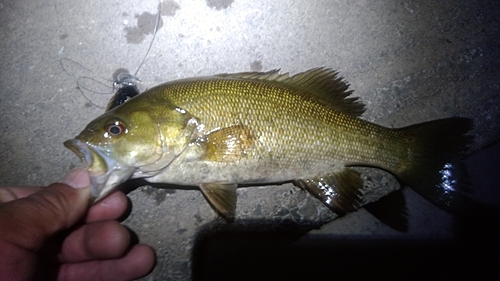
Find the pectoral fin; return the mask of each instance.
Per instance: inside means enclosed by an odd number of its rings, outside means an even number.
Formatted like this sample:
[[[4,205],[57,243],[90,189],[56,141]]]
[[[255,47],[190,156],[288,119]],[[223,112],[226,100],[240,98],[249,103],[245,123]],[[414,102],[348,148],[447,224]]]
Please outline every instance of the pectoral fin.
[[[210,133],[207,137],[206,153],[205,156],[206,160],[220,162],[234,162],[239,160],[246,155],[253,144],[254,140],[254,137],[251,131],[247,126],[241,125],[230,126]]]
[[[361,201],[363,182],[358,172],[352,169],[345,168],[340,171],[323,176],[310,179],[304,179],[296,180],[295,184],[311,193],[314,196],[320,200],[327,206],[339,215],[344,215],[345,213],[354,211],[358,208]]]
[[[200,188],[205,197],[215,211],[225,219],[230,221],[234,220],[235,212],[237,197],[236,192],[237,184],[227,183],[207,183],[205,184],[200,184]]]

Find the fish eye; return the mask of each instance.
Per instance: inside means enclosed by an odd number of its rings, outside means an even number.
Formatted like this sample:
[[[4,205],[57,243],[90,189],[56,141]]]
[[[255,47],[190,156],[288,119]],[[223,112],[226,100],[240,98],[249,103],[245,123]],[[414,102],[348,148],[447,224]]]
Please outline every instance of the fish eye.
[[[105,127],[107,128],[105,129],[106,133],[112,136],[117,136],[125,132],[125,127],[123,123],[118,121],[116,121],[116,122]]]

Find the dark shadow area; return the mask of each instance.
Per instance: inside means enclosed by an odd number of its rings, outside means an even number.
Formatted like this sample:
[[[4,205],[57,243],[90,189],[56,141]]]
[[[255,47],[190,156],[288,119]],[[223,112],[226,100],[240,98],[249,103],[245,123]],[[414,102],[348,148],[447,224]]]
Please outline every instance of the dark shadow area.
[[[266,276],[265,271],[272,273],[280,270],[281,264],[274,260],[286,249],[310,230],[320,227],[320,225],[287,221],[274,222],[270,220],[266,221],[252,220],[238,220],[233,223],[216,222],[205,225],[198,233],[194,243],[192,255],[192,280],[239,280],[256,277],[261,278]]]
[[[193,280],[367,280],[372,279],[381,280],[496,280],[500,277],[499,252],[492,249],[475,248],[456,240],[432,239],[405,239],[386,237],[326,236],[306,236],[299,240],[300,232],[290,229],[270,232],[247,229],[246,231],[224,230],[198,238],[193,250],[192,271]]]
[[[488,266],[485,270],[495,270],[495,279],[500,280],[500,242],[500,142],[496,142],[479,150],[467,157],[465,163],[467,167],[471,184],[471,195],[473,202],[468,210],[466,210],[462,216],[457,217],[454,223],[454,236],[464,245],[469,249],[473,249],[475,254],[486,261],[483,267]]]
[[[126,194],[127,194],[138,188],[142,186],[150,186],[156,188],[171,190],[173,194],[174,193],[176,189],[187,190],[199,190],[199,188],[195,186],[186,186],[170,184],[160,183],[151,183],[147,181],[143,178],[136,178],[138,179],[134,179],[128,180],[122,183],[117,186],[117,190],[119,190]]]
[[[464,211],[462,216],[457,217],[455,224],[455,236],[460,239],[468,241],[475,244],[479,243],[487,245],[490,241],[495,241],[496,245],[500,246],[500,142],[496,142],[475,152],[468,157],[465,162],[469,175],[470,185],[471,183],[470,195],[474,202]]]
[[[116,189],[121,191],[127,194],[138,188],[142,186],[150,186],[155,188],[171,190],[173,194],[177,189],[182,190],[200,190],[198,186],[191,186],[181,185],[162,183],[151,183],[145,180],[145,178],[137,178],[135,179],[131,179],[124,182],[118,185]],[[242,184],[237,186],[239,188],[243,188],[255,186],[262,186],[262,184]],[[280,185],[288,182],[269,182],[271,183],[266,183],[266,185]]]

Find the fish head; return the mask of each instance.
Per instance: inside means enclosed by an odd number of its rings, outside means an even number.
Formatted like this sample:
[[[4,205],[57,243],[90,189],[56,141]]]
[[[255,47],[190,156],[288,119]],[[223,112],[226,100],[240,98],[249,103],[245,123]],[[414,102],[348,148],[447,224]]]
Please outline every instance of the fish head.
[[[64,145],[77,155],[88,169],[92,195],[95,201],[102,199],[113,190],[116,186],[130,178],[146,177],[154,175],[173,161],[178,154],[184,149],[191,134],[187,125],[190,116],[175,116],[184,114],[175,110],[168,110],[158,111],[151,107],[137,108],[130,107],[128,102],[107,112],[89,123],[85,129],[75,138],[65,141]],[[177,138],[183,137],[184,141]]]

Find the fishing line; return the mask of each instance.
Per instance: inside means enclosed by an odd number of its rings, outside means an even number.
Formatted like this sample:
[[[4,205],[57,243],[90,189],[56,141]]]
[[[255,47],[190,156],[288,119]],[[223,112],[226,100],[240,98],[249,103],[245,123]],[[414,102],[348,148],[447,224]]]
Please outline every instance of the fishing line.
[[[158,9],[156,17],[156,20],[153,32],[153,36],[145,55],[137,69],[133,75],[127,72],[121,72],[116,76],[116,80],[113,84],[115,94],[111,98],[108,103],[106,107],[106,111],[108,111],[115,107],[120,105],[126,102],[140,93],[140,91],[137,85],[138,83],[142,82],[137,76],[137,74],[144,63],[150,51],[156,36],[160,20],[161,12],[161,4],[160,0],[158,2]]]
[[[88,80],[92,81],[94,84],[98,84],[111,90],[115,87],[110,87],[109,84],[104,83],[92,77],[88,76],[79,76],[76,80],[77,88],[84,98],[91,104],[99,108],[105,108],[93,102],[91,98],[87,96],[83,90],[85,90],[91,93],[98,94],[104,94],[94,90],[90,88],[85,86],[83,81]],[[63,70],[68,76],[73,77],[76,75],[67,68],[71,63],[86,71],[109,83],[114,83],[114,81],[103,77],[97,74],[93,71],[82,64],[75,61],[69,58],[60,58],[59,62]],[[69,63],[62,63],[66,61]]]
[[[158,0],[157,13],[155,21],[155,25],[153,31],[153,35],[145,54],[139,65],[133,75],[127,72],[121,72],[116,75],[116,79],[112,80],[102,77],[84,65],[69,58],[61,58],[59,62],[64,72],[71,77],[75,77],[75,74],[66,67],[73,64],[97,77],[102,80],[102,81],[89,76],[79,76],[76,80],[77,88],[87,101],[91,104],[99,108],[107,108],[107,107],[96,104],[83,90],[96,94],[104,94],[104,93],[96,91],[85,85],[84,81],[88,80],[97,85],[97,84],[110,89],[114,92],[112,99],[120,89],[128,86],[138,90],[135,91],[135,95],[140,93],[136,85],[142,81],[137,76],[138,72],[144,64],[147,57],[148,56],[156,37],[161,17],[161,0]],[[113,84],[110,87],[107,83]]]
[[[141,63],[134,74],[134,76],[137,76],[137,74],[144,63],[146,59],[146,58],[150,51],[154,42],[157,32],[160,20],[161,14],[161,0],[158,0],[158,8],[155,25],[153,32],[153,36],[146,53]]]
[[[117,86],[128,85],[133,86],[137,84],[137,82],[142,82],[137,76],[138,73],[141,68],[144,64],[147,57],[150,51],[155,40],[159,24],[161,15],[161,0],[158,0],[158,7],[155,24],[153,32],[153,36],[146,52],[141,62],[133,75],[129,73],[125,72],[122,72],[118,74],[116,79],[114,82],[114,87]]]

